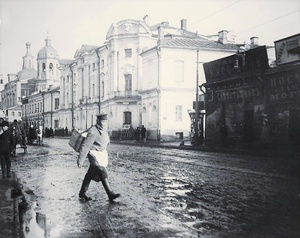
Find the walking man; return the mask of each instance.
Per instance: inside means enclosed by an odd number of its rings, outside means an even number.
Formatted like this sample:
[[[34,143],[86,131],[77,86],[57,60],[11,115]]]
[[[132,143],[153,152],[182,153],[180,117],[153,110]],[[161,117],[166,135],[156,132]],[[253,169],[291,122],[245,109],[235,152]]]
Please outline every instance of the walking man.
[[[90,165],[88,170],[84,178],[78,197],[86,201],[93,200],[86,195],[91,180],[101,181],[110,201],[111,201],[119,197],[120,195],[113,192],[109,184],[108,179],[108,174],[106,168],[108,162],[108,158],[107,147],[110,142],[109,136],[107,132],[107,114],[98,114],[97,117],[97,124],[93,126],[87,131],[87,135],[84,141],[81,149],[78,156],[77,164],[80,169],[84,162],[86,157],[88,157]]]

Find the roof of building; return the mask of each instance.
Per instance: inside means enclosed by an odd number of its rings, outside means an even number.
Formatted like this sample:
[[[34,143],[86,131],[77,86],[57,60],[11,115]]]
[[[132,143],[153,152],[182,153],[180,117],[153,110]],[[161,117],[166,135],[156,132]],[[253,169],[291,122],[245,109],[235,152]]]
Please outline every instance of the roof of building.
[[[35,69],[31,68],[25,68],[18,72],[18,79],[19,81],[23,81],[33,78],[37,77],[37,71]]]
[[[232,43],[224,44],[220,42],[211,40],[203,39],[205,38],[199,37],[195,38],[195,37],[191,38],[191,37],[180,36],[166,35],[161,45],[162,46],[190,48],[199,48],[203,50],[204,49],[208,49],[213,50],[211,49],[220,50],[225,50],[234,51],[238,50],[241,45]]]
[[[71,59],[60,59],[59,61],[60,65],[68,65],[73,63],[75,61]]]
[[[22,109],[21,105],[17,105],[13,106],[9,108],[6,109],[8,110],[21,110]]]
[[[83,44],[80,49],[77,49],[74,56],[75,58],[79,56],[82,56],[83,53],[87,53],[100,47],[98,46],[96,46]]]
[[[163,31],[167,34],[182,36],[196,37],[198,36],[197,33],[189,31],[185,29],[178,28],[176,27],[170,26],[168,22],[163,22],[151,26],[150,29],[151,29],[154,36],[157,37],[158,31],[159,28],[163,29]]]

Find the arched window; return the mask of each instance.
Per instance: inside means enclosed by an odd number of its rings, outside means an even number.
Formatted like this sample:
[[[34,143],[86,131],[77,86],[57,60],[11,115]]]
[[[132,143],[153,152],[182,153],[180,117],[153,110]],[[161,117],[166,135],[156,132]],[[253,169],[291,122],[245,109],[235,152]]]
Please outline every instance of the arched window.
[[[129,125],[127,124],[131,125],[132,119],[132,113],[128,111],[126,111],[123,113],[123,117],[124,125]]]
[[[49,70],[51,75],[53,75],[53,64],[51,62],[49,65]]]
[[[42,65],[42,71],[45,72],[46,70],[46,66],[44,62]]]

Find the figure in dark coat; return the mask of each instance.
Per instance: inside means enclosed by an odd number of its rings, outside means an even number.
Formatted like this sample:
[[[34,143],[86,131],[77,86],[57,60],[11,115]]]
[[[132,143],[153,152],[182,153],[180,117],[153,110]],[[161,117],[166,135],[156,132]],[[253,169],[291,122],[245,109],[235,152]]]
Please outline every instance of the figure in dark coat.
[[[146,141],[146,135],[147,131],[145,127],[143,126],[145,125],[142,125],[141,130],[141,134],[142,142],[145,143]]]
[[[11,158],[10,160],[11,153],[14,147],[14,138],[13,134],[11,130],[9,130],[9,124],[7,121],[3,121],[1,125],[0,136],[0,155],[1,163],[2,177],[4,178],[5,176],[10,177],[11,177],[11,173],[10,175],[11,169]],[[6,175],[5,173],[6,171]]]
[[[107,130],[107,114],[101,114],[97,116],[97,124],[91,127],[87,132],[86,138],[83,143],[80,151],[78,157],[77,164],[79,168],[81,168],[87,156],[88,157],[90,165],[88,170],[84,178],[79,194],[79,198],[83,199],[87,201],[92,199],[86,195],[91,180],[101,181],[104,188],[108,196],[110,201],[111,201],[119,197],[120,195],[113,192],[109,184],[108,180],[108,176],[106,168],[108,161],[107,145],[111,142]]]

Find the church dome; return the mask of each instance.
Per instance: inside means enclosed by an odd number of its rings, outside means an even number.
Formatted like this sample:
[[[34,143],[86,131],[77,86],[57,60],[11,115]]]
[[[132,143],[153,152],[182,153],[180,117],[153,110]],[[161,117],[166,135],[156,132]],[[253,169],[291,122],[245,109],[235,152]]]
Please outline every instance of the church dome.
[[[48,36],[45,40],[46,44],[38,53],[37,57],[38,61],[40,59],[50,58],[54,58],[58,59],[59,57],[57,52],[51,45],[51,41]]]

